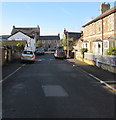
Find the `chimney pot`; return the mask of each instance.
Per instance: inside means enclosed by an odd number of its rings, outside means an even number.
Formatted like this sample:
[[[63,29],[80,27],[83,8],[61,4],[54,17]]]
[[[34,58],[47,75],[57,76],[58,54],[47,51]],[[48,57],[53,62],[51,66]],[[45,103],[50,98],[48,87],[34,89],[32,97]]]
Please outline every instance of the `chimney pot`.
[[[100,7],[100,14],[102,14],[108,10],[110,9],[110,4],[105,2],[101,4]]]

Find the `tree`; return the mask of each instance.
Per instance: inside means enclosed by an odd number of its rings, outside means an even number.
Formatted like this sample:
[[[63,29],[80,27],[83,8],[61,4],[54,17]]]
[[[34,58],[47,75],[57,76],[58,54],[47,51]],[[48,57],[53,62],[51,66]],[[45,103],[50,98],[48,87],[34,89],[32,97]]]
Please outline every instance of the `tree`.
[[[84,57],[84,53],[88,51],[88,49],[87,48],[83,48],[80,50],[82,55],[83,55],[83,59]]]
[[[21,43],[18,43],[15,45],[19,47],[23,45]]]
[[[72,48],[73,44],[73,38],[69,38],[67,39],[65,38],[60,40],[60,44],[64,47],[64,50],[67,50],[67,46],[71,51],[73,47]]]
[[[36,47],[39,47],[37,48],[42,47],[42,43],[39,39],[36,44]]]

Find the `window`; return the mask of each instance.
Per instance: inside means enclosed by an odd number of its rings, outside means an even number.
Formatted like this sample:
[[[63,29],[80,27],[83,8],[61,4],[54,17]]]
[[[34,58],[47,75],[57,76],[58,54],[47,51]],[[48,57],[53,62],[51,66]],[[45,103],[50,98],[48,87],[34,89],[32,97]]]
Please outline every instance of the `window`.
[[[95,33],[95,26],[94,28],[95,24],[93,22],[90,26],[90,35],[96,34]]]
[[[84,29],[84,36],[86,36],[86,26]]]
[[[107,24],[105,19],[103,22],[103,31],[106,32],[106,28],[108,28],[106,26]]]
[[[33,52],[31,51],[23,51],[23,54],[33,54]]]
[[[98,33],[102,32],[101,31],[101,22],[100,20],[97,24],[98,26],[97,30],[98,28]]]
[[[109,31],[115,30],[114,29],[114,15],[113,15],[109,17]]]
[[[43,39],[42,41],[43,45],[45,42]]]
[[[90,35],[92,35],[93,31],[92,27],[92,23],[90,26]]]
[[[51,42],[49,39],[48,43],[50,44]]]
[[[103,45],[104,43],[104,49],[109,49],[109,41],[108,40],[104,40]]]
[[[87,48],[88,46],[88,42],[83,42],[83,48]]]
[[[88,25],[85,29],[86,35],[87,37],[88,35]]]
[[[92,34],[95,34],[95,23],[93,23],[92,26]]]

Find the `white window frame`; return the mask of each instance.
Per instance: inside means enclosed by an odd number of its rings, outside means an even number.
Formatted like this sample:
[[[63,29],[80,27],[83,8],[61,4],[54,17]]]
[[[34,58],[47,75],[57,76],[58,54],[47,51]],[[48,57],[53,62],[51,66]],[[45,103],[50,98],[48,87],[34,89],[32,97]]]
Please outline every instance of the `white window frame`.
[[[88,26],[86,26],[86,30],[85,33],[86,31],[86,36],[88,36]]]
[[[114,30],[114,15],[110,15],[112,16],[109,16],[109,29],[110,31]]]
[[[88,42],[83,42],[83,48],[88,48]]]
[[[98,33],[102,32],[101,31],[101,21],[98,21],[97,25],[98,27]]]
[[[52,41],[48,40],[48,44],[51,44],[51,42]]]
[[[45,40],[42,40],[42,44],[46,43],[45,42]]]
[[[90,34],[91,36],[93,31],[92,28],[92,24],[90,24]]]
[[[107,44],[106,46],[104,45],[104,49],[109,49],[109,40],[103,40],[103,44]]]

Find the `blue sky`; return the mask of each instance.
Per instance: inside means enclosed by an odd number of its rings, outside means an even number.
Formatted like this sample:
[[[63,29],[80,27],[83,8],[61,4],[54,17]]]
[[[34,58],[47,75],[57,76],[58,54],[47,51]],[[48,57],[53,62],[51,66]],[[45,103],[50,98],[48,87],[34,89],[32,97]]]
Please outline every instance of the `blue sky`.
[[[100,15],[99,9],[100,5],[103,2],[3,2],[1,6],[2,6],[2,12],[1,19],[2,21],[0,31],[0,35],[7,34],[11,34],[12,26],[14,25],[17,27],[36,27],[38,24],[40,27],[40,34],[43,35],[57,35],[58,33],[63,34],[64,27],[65,28],[69,31],[80,31],[82,26],[86,23],[90,21],[92,17],[94,18]],[[113,2],[109,4],[111,4],[111,9],[114,5]]]

